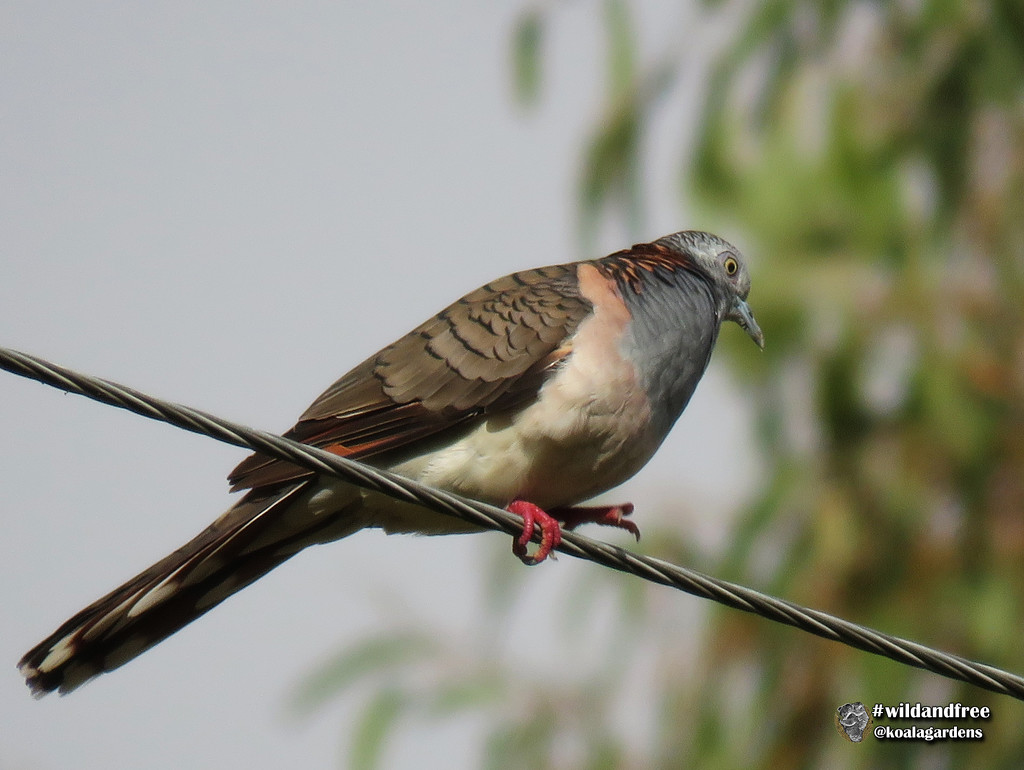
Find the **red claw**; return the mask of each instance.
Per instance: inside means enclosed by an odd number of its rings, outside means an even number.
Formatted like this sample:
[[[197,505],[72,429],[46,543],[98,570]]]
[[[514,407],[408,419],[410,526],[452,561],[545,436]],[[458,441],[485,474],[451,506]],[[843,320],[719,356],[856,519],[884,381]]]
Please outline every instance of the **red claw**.
[[[505,510],[523,517],[523,533],[513,542],[512,551],[524,564],[531,565],[540,564],[561,542],[561,527],[559,522],[563,522],[566,529],[570,531],[585,523],[591,523],[625,529],[640,541],[640,530],[634,522],[625,518],[632,514],[634,507],[632,503],[613,506],[584,507],[580,506],[557,508],[548,513],[536,505],[525,500],[515,499]],[[540,544],[534,556],[527,555],[527,547],[534,534],[535,525],[540,527],[542,536]]]
[[[523,517],[523,533],[513,542],[512,551],[525,565],[535,565],[545,560],[552,550],[561,543],[561,529],[558,521],[538,506],[525,500],[516,499],[507,506],[506,510]],[[535,524],[540,527],[542,535],[541,542],[535,554],[531,557],[527,553],[527,546],[533,536]]]
[[[564,523],[565,528],[570,531],[585,523],[591,523],[623,529],[633,534],[638,542],[640,538],[640,530],[634,522],[625,518],[633,513],[634,507],[632,503],[625,503],[620,505],[609,506],[584,507],[580,506],[552,509],[552,515]]]

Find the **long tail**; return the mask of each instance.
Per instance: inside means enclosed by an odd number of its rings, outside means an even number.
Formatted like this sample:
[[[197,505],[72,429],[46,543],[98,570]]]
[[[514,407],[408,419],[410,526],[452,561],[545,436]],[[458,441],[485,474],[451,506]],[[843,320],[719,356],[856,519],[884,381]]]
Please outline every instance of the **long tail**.
[[[308,545],[351,534],[358,526],[344,527],[346,507],[326,515],[309,516],[304,505],[293,505],[314,481],[305,481],[261,497],[252,492],[188,543],[74,616],[24,656],[18,666],[36,698],[54,691],[68,693],[95,676],[118,668],[216,606]],[[290,508],[304,509],[294,517]]]

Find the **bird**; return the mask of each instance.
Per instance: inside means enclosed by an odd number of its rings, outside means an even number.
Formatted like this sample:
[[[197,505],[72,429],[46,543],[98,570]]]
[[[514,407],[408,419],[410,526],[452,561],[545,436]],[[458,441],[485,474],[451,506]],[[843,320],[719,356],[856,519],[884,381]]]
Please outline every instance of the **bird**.
[[[513,540],[512,552],[526,564],[540,564],[560,542],[562,531],[590,522],[621,528],[640,538],[630,504],[586,507],[578,505],[630,478],[650,459],[688,403],[709,362],[723,322],[735,321],[762,350],[765,338],[747,302],[751,279],[741,251],[715,235],[690,229],[598,258],[516,272],[476,289],[349,371],[318,397],[285,436],[457,494],[502,507],[523,517],[523,534]],[[390,533],[450,534],[480,531],[466,522],[257,453],[243,460],[228,476],[232,491],[245,493],[232,507],[189,542],[72,617],[24,656],[18,666],[33,695],[65,694],[138,656],[308,546],[336,541],[367,527]],[[526,549],[539,530],[541,541],[532,555]]]

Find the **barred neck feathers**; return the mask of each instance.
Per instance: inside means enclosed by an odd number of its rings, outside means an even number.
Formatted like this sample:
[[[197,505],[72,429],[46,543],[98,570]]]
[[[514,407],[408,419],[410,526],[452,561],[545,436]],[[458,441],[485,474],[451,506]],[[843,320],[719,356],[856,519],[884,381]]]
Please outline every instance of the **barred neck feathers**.
[[[663,240],[639,245],[598,260],[596,264],[605,275],[614,280],[631,316],[629,329],[621,344],[623,355],[634,363],[651,403],[659,408],[655,418],[666,433],[684,409],[709,361],[723,317],[725,299],[684,250],[670,247]]]

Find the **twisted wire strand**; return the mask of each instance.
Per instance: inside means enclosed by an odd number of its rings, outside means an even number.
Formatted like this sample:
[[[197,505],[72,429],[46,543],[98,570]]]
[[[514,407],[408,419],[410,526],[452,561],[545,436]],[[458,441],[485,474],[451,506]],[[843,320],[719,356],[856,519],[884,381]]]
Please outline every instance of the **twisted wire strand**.
[[[252,429],[188,407],[158,399],[116,383],[81,374],[30,355],[0,347],[0,369],[197,433],[299,465],[314,472],[333,475],[360,486],[449,515],[484,528],[517,535],[522,531],[522,519],[499,508],[418,484],[402,477],[265,431]],[[559,551],[592,562],[814,634],[852,647],[1024,701],[1024,677],[874,630],[746,587],[651,557],[644,556],[571,532],[564,532]]]

